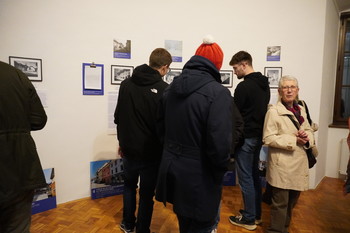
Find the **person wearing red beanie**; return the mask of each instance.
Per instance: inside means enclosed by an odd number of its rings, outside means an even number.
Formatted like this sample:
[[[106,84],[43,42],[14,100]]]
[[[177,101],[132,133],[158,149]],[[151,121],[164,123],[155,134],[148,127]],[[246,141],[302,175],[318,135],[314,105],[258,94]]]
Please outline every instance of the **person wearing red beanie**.
[[[165,203],[173,203],[173,210],[177,216],[181,233],[190,232],[201,232],[206,233],[215,232],[218,221],[223,182],[223,178],[229,163],[232,138],[232,97],[230,91],[221,84],[221,77],[219,71],[222,65],[223,55],[221,48],[212,40],[208,41],[206,37],[194,55],[185,65],[181,74],[176,77],[164,93],[160,108],[159,125],[160,138],[164,138],[162,159],[160,167],[156,192],[156,200]]]

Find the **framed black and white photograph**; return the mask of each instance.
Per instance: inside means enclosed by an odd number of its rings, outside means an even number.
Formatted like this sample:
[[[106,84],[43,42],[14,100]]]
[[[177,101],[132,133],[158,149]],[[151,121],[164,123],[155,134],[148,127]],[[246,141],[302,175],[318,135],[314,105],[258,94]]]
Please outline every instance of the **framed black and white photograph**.
[[[130,77],[131,77],[134,67],[132,66],[125,66],[115,65],[111,65],[111,84],[116,85],[120,85],[122,81]]]
[[[282,76],[282,67],[265,67],[264,70],[264,74],[267,78],[268,77],[270,88],[278,88],[278,84],[280,79]]]
[[[166,83],[170,84],[173,81],[174,77],[179,76],[181,74],[182,70],[183,69],[171,68],[169,72],[165,75],[164,74],[163,79]]]
[[[33,58],[17,57],[11,56],[9,58],[9,64],[20,70],[28,76],[29,80],[41,82],[42,80],[42,61],[41,59]]]
[[[222,83],[223,86],[228,87],[232,87],[233,85],[233,71],[231,70],[220,70],[221,79]]]

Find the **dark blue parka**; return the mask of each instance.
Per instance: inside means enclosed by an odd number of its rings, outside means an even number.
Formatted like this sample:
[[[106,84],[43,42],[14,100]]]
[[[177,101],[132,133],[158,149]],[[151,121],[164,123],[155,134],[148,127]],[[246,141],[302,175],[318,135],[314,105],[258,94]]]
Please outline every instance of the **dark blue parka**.
[[[222,86],[219,72],[212,62],[202,56],[193,56],[184,66],[182,74],[174,79],[173,83],[165,90],[160,117],[163,123],[162,128],[164,144],[163,154],[156,193],[156,199],[164,203],[169,202],[173,204],[173,209],[176,214],[201,221],[209,221],[214,220],[217,214],[221,197],[223,176],[228,165],[231,141],[232,123],[232,98],[228,89]]]

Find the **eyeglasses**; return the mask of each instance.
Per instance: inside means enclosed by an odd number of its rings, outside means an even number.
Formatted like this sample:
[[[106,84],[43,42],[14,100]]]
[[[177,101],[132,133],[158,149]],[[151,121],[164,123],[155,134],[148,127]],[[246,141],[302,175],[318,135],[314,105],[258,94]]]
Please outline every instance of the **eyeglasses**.
[[[167,73],[167,74],[171,72],[171,68],[169,66]]]
[[[290,89],[290,90],[294,91],[299,87],[295,86],[283,86],[280,88],[284,91],[286,91]]]

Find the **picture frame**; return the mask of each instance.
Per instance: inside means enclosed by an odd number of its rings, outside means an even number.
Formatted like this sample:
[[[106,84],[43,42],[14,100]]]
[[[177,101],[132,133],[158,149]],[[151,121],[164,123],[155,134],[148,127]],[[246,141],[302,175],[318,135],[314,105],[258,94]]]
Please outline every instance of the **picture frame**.
[[[233,86],[233,71],[231,70],[221,70],[219,71],[221,76],[222,85],[229,88]]]
[[[43,78],[42,71],[42,59],[34,58],[19,57],[13,56],[9,56],[9,64],[22,71],[23,73],[27,75],[30,81],[38,82],[42,82]]]
[[[132,76],[132,75],[134,68],[133,66],[113,65],[111,65],[111,84],[114,85],[120,85],[122,81]]]
[[[280,61],[281,53],[281,46],[269,46],[267,47],[267,51],[266,58],[267,56],[267,61]]]
[[[278,88],[278,84],[280,79],[282,76],[282,67],[265,67],[264,70],[264,75],[269,78],[268,79],[270,87],[271,88]]]
[[[171,68],[169,72],[165,75],[163,77],[163,81],[164,81],[169,84],[172,82],[175,77],[180,75],[182,73],[182,69],[176,68]]]

